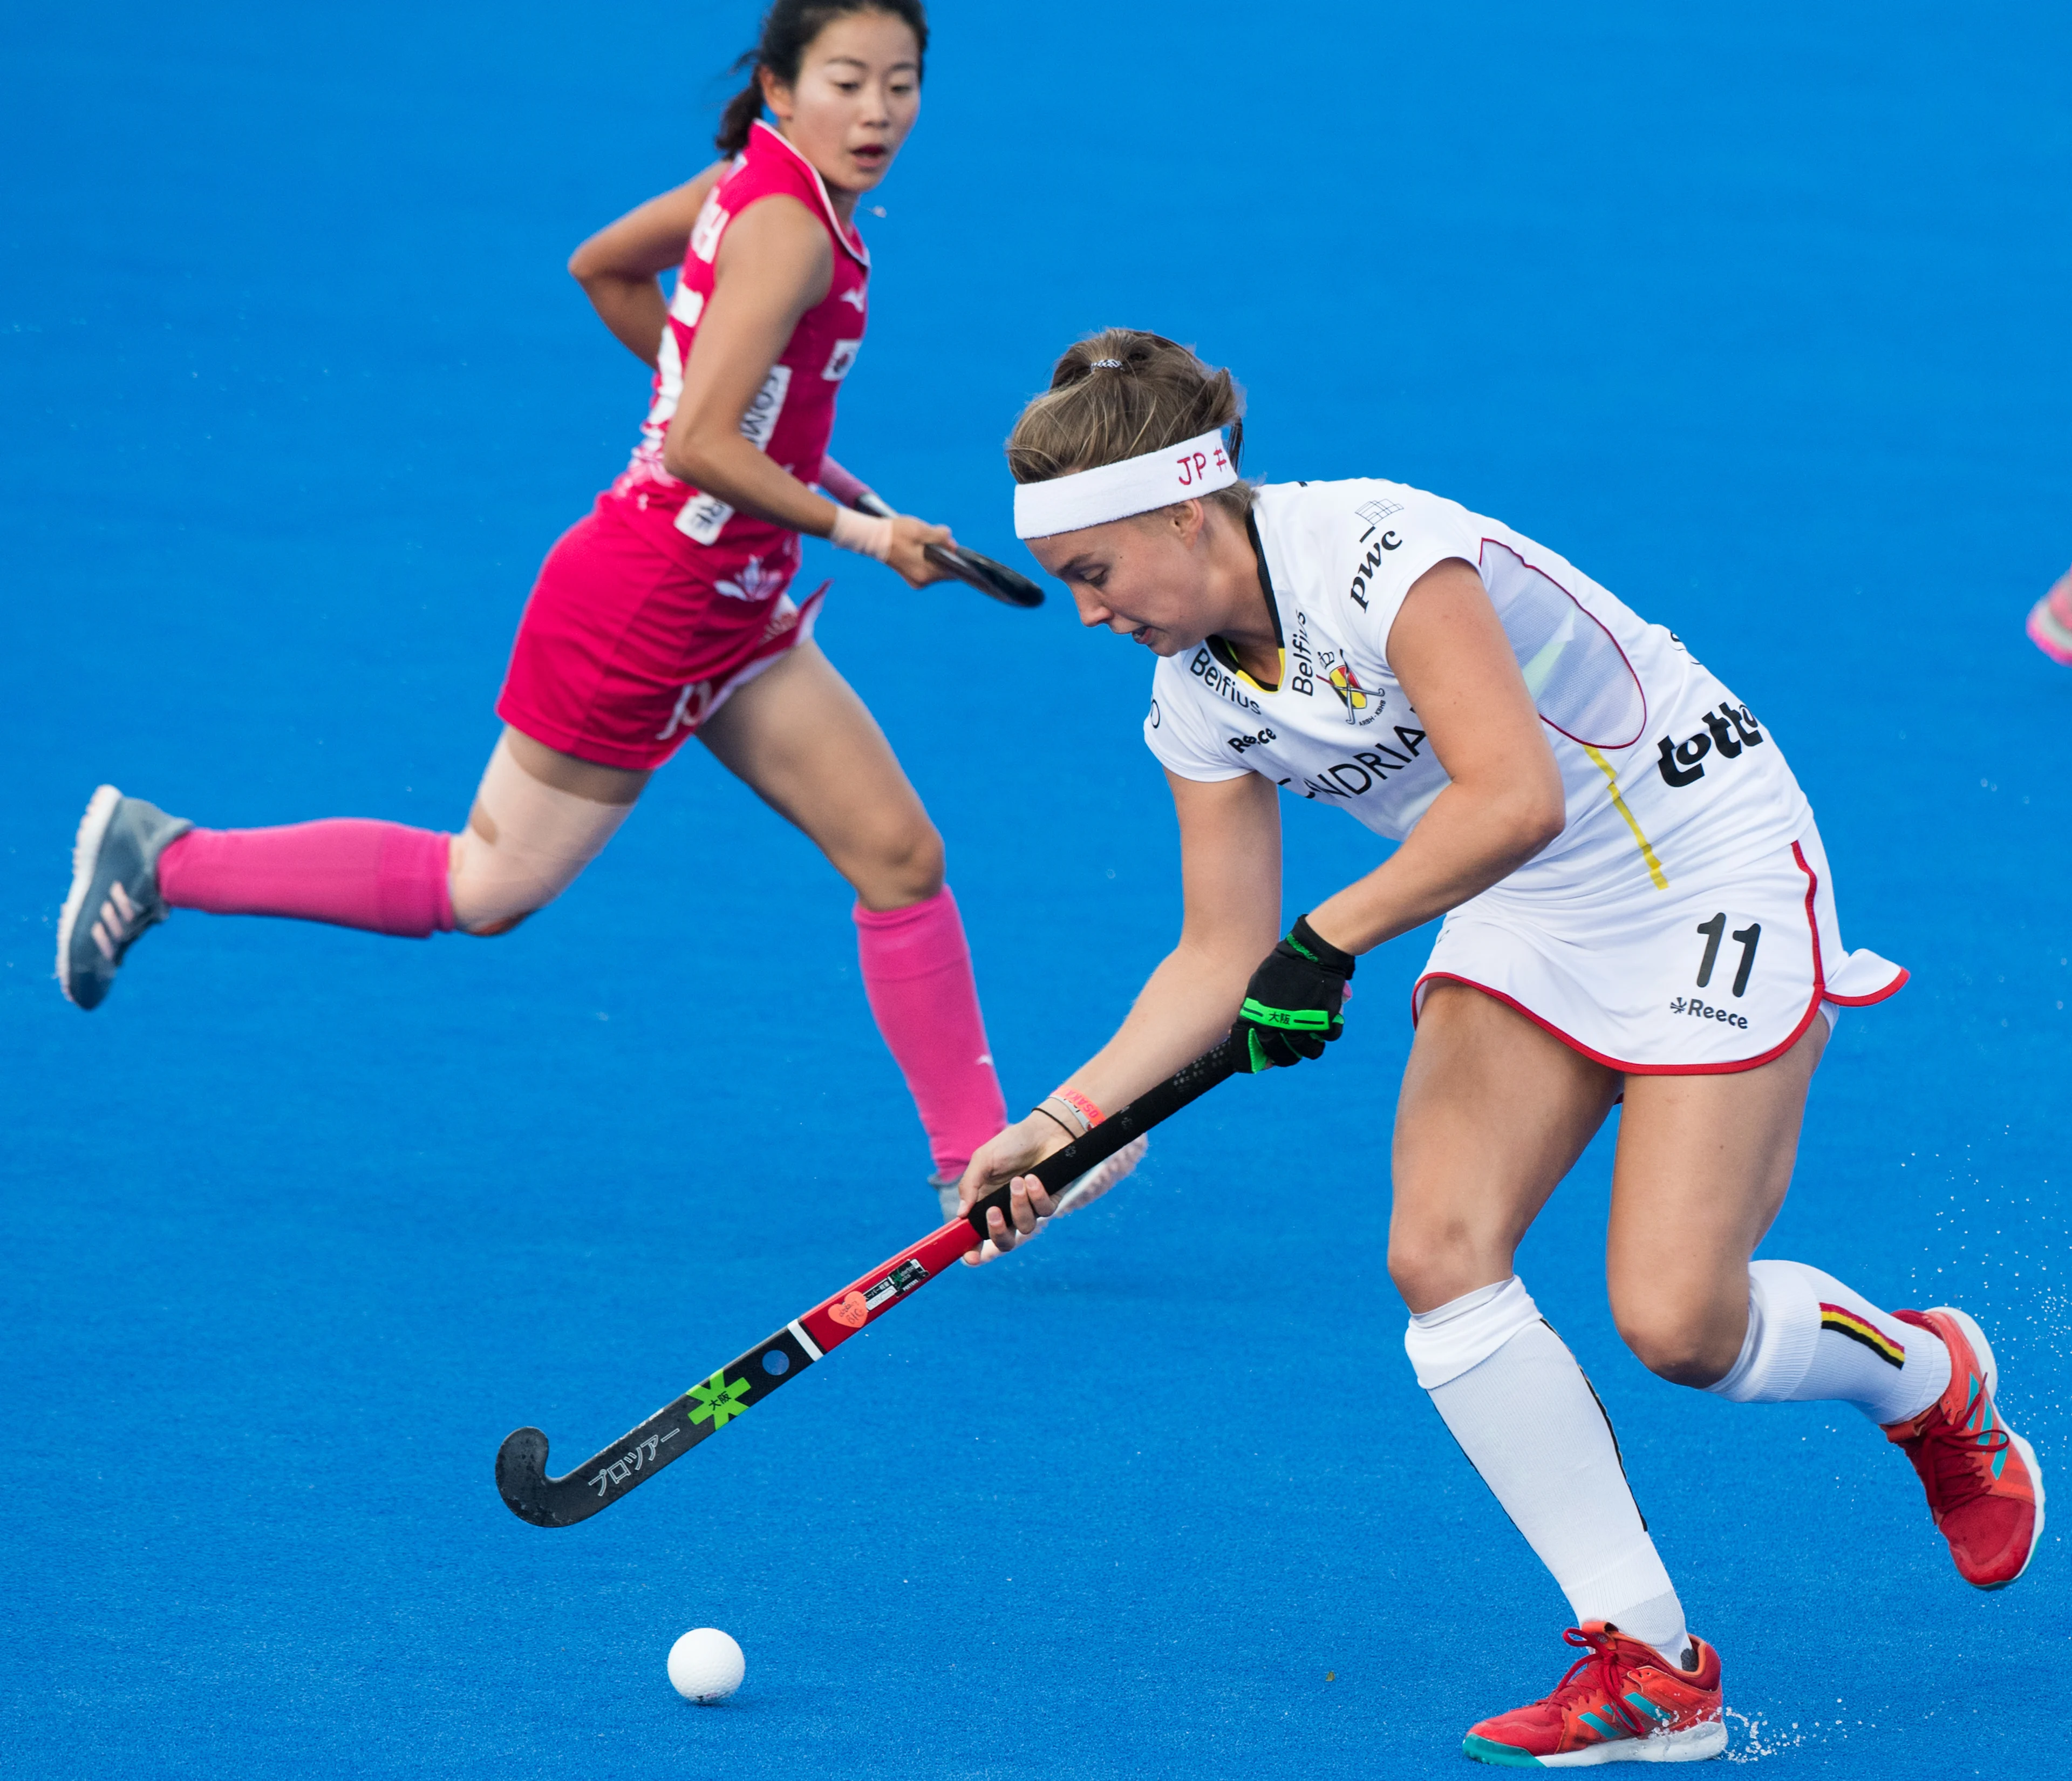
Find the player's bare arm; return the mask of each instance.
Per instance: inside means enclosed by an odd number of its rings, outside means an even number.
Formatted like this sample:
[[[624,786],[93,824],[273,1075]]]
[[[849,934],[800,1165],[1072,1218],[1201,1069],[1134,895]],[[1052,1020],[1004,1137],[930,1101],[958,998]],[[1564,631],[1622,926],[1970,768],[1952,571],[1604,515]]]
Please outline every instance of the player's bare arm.
[[[1281,832],[1275,787],[1253,774],[1221,783],[1192,781],[1167,774],[1180,829],[1184,912],[1181,938],[1150,976],[1116,1035],[1063,1085],[1103,1108],[1120,1108],[1209,1049],[1231,1030],[1252,971],[1278,936]],[[980,1149],[960,1186],[965,1209],[993,1188],[1020,1177],[1073,1137],[1071,1108],[1040,1107]],[[1050,1198],[1032,1177],[1022,1183],[1009,1219],[991,1214],[989,1229],[997,1248],[1005,1250],[1054,1210]]]
[[[571,257],[567,267],[612,334],[646,365],[654,368],[668,311],[659,276],[681,263],[697,216],[713,187],[725,175],[730,163],[722,159],[684,184],[645,202],[586,240]]]
[[[1450,910],[1509,876],[1560,833],[1565,814],[1561,777],[1512,650],[1478,573],[1465,561],[1451,558],[1431,568],[1412,586],[1388,639],[1388,656],[1451,782],[1388,862],[1312,910],[1309,920],[1319,934],[1355,956]]]
[[[818,537],[832,535],[841,509],[768,458],[742,431],[742,422],[802,315],[828,296],[833,260],[825,230],[802,203],[779,195],[756,204],[728,227],[714,265],[715,282],[684,372],[682,393],[665,442],[664,463],[670,473],[738,508]],[[948,529],[903,515],[894,520],[888,564],[916,587],[946,578],[923,554],[925,544],[953,542]]]

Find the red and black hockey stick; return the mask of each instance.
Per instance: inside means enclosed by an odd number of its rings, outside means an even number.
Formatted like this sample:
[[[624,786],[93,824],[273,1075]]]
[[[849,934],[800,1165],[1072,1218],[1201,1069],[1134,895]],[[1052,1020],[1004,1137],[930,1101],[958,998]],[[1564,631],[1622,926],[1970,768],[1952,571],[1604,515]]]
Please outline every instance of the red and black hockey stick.
[[[961,546],[929,543],[923,553],[936,567],[1004,603],[1022,608],[1033,608],[1044,604],[1044,592],[1026,576],[980,553]],[[881,518],[896,517],[896,511],[853,474],[831,459],[824,459],[817,480],[829,495],[841,504]]]
[[[1006,1209],[1010,1190],[1003,1187],[977,1202],[966,1217],[952,1220],[795,1319],[581,1465],[558,1478],[545,1475],[549,1439],[537,1428],[520,1428],[505,1438],[496,1457],[496,1483],[505,1503],[520,1518],[539,1527],[566,1527],[594,1515],[771,1394],[982,1242],[989,1208]],[[1052,1195],[1241,1068],[1242,1047],[1226,1040],[1031,1170]]]

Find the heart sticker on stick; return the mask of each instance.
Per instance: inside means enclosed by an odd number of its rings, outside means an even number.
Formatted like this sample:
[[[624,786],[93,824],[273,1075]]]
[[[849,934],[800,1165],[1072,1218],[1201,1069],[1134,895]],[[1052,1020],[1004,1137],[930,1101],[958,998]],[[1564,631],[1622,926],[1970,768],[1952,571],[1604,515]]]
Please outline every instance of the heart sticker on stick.
[[[828,1314],[835,1322],[851,1328],[861,1328],[868,1319],[868,1308],[863,1293],[853,1289],[828,1308]]]

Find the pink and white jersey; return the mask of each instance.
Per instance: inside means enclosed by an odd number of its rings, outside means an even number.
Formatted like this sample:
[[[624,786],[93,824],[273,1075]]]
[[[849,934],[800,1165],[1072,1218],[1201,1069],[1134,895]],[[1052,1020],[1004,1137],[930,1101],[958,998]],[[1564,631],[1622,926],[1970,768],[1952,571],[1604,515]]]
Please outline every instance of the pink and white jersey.
[[[827,297],[804,315],[742,422],[742,433],[784,469],[809,483],[816,479],[832,432],[837,391],[857,356],[865,330],[870,257],[858,232],[840,224],[818,171],[779,133],[759,121],[752,125],[748,146],[709,194],[693,228],[668,312],[648,414],[631,461],[605,497],[690,567],[726,574],[726,587],[752,601],[775,597],[796,567],[798,535],[781,524],[742,512],[671,475],[663,463],[664,442],[680,399],[683,373],[705,303],[714,288],[714,263],[726,229],[750,204],[775,195],[793,196],[820,218],[834,249],[832,278]]]

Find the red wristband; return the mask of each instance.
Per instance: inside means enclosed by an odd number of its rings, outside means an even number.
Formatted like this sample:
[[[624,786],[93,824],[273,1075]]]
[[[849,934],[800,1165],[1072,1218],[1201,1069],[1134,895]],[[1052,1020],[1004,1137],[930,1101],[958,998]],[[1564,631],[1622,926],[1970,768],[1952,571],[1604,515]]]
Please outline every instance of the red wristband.
[[[1099,1107],[1086,1096],[1069,1088],[1061,1088],[1054,1092],[1054,1096],[1075,1111],[1085,1121],[1089,1129],[1102,1123],[1106,1117]]]

